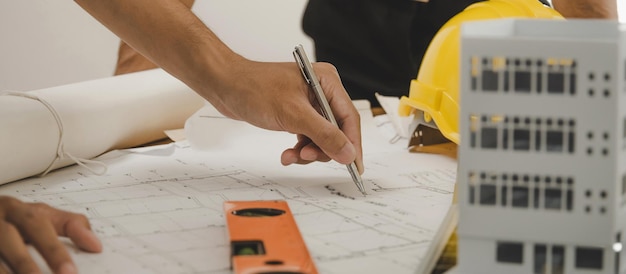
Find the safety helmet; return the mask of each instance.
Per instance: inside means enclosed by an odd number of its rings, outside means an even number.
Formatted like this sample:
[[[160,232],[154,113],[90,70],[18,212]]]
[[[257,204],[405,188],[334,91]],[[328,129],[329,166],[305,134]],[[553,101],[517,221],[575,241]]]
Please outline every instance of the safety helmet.
[[[460,63],[460,29],[462,23],[479,20],[505,18],[525,18],[564,19],[558,12],[536,0],[489,0],[472,4],[446,22],[438,31],[429,45],[423,59],[416,79],[412,80],[408,97],[404,96],[400,99],[399,114],[404,117],[414,113],[414,119],[438,128],[445,138],[458,144],[460,139],[459,130]]]

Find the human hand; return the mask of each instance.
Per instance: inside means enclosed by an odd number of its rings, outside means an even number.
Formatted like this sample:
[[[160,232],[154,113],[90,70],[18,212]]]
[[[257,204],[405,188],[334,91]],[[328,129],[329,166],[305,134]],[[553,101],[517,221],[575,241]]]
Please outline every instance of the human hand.
[[[25,203],[8,196],[0,196],[0,257],[6,266],[14,273],[41,273],[37,265],[31,257],[26,246],[26,242],[32,244],[46,261],[51,270],[55,273],[77,273],[77,270],[71,258],[64,245],[59,241],[58,236],[69,237],[79,248],[91,252],[99,252],[103,249],[101,243],[91,230],[87,218],[83,215],[60,210],[53,208],[48,205],[40,203]],[[8,273],[6,268],[0,263],[0,273]]]
[[[297,134],[298,141],[293,147],[285,150],[281,156],[282,165],[296,164],[305,164],[315,161],[328,161],[332,158],[343,165],[356,161],[359,172],[363,172],[360,120],[359,114],[341,83],[336,69],[329,63],[314,63],[314,68],[339,126],[338,128],[325,119],[316,109],[318,105],[312,90],[306,83],[296,63],[266,63],[239,59],[232,64],[229,72],[223,74],[225,80],[209,94],[201,92],[218,110],[228,117],[246,121],[256,126],[271,130],[280,130]]]
[[[331,158],[343,164],[355,161],[359,171],[363,172],[359,115],[342,85],[336,70],[332,65],[321,63],[313,64],[340,129],[330,123],[311,105],[315,100],[295,63],[267,63],[250,61],[235,53],[216,36],[183,2],[169,0],[156,6],[152,0],[111,0],[107,1],[87,0],[75,0],[82,7],[140,53],[183,82],[210,102],[223,114],[229,117],[246,121],[256,126],[272,130],[281,130],[298,134],[300,139],[293,148],[285,150],[281,158],[282,164],[305,163],[313,161],[327,161]]]

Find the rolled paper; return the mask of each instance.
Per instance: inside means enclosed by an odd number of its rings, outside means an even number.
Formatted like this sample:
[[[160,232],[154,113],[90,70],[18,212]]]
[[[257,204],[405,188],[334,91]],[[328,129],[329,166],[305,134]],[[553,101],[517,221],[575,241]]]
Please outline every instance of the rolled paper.
[[[164,130],[182,128],[187,118],[203,106],[205,100],[179,80],[160,69],[146,71],[24,92],[8,92],[0,93],[0,149],[0,185],[80,162],[85,163],[90,159],[111,150],[139,146],[165,137]]]

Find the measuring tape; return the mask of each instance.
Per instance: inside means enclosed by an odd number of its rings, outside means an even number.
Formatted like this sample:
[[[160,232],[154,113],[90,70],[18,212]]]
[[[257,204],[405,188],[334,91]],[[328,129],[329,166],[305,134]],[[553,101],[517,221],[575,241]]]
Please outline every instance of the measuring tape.
[[[238,274],[269,273],[298,273],[317,274],[317,270],[302,238],[288,205],[286,201],[225,201],[224,209],[231,247],[231,267],[234,273]]]

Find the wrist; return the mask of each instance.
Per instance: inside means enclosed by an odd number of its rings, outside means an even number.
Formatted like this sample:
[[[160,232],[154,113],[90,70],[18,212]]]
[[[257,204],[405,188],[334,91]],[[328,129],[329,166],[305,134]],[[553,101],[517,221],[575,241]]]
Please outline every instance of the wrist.
[[[195,59],[195,68],[189,68],[189,75],[193,75],[193,79],[187,84],[194,90],[213,105],[224,114],[227,95],[233,91],[241,80],[242,75],[251,61],[236,53],[222,43],[220,46],[209,45],[203,48],[207,49]]]

